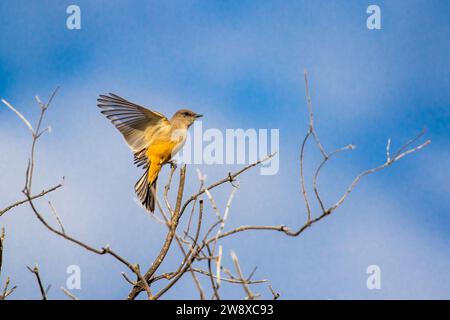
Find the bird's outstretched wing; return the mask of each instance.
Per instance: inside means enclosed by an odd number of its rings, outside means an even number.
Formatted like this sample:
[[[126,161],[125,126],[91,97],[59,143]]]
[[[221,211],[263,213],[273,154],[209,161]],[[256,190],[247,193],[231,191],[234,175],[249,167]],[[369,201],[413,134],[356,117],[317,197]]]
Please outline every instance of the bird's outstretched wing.
[[[148,127],[156,125],[160,122],[168,121],[164,115],[128,101],[121,97],[111,93],[108,95],[101,95],[98,99],[98,106],[102,109],[101,113],[105,115],[116,127],[123,135],[127,143],[134,153],[139,152],[148,147],[145,138],[145,132]]]

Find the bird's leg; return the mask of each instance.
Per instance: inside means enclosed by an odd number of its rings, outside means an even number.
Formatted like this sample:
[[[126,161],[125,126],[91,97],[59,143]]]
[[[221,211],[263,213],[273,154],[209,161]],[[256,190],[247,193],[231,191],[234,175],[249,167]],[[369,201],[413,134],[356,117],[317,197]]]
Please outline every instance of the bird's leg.
[[[170,164],[171,168],[171,169],[175,169],[177,168],[177,164],[176,160],[170,160],[166,163]]]

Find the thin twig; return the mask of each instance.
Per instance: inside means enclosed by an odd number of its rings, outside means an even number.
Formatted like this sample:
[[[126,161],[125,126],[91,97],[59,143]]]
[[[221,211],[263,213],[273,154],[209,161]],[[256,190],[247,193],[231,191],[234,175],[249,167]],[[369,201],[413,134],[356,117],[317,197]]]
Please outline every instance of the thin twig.
[[[137,282],[136,281],[132,281],[126,274],[125,272],[121,272],[121,274],[126,281],[133,286],[136,286],[137,284]]]
[[[238,279],[234,277],[226,277],[220,276],[220,281],[222,281],[237,284],[247,283],[248,284],[256,284],[265,283],[269,281],[265,279],[259,280],[254,280]],[[211,276],[211,275],[208,271],[196,268],[191,268],[193,271],[207,276]],[[219,280],[217,276],[213,274],[212,277],[213,277],[217,280]]]
[[[58,223],[61,229],[61,232],[65,234],[65,230],[63,225],[60,219],[60,218],[57,213],[55,208],[51,202],[52,201],[48,201],[48,203],[54,216]]]
[[[214,299],[220,300],[219,287],[218,283],[216,282],[214,276],[213,278],[212,263],[212,259],[207,259],[207,264],[210,282],[213,290],[213,295],[212,299],[216,298]],[[206,248],[209,255],[212,256],[212,252],[210,246],[206,244]]]
[[[168,193],[170,189],[171,184],[174,172],[175,172],[177,167],[175,163],[173,162],[172,161],[170,168],[169,178],[167,183],[164,188],[164,192],[163,197],[167,208],[172,216],[173,214],[173,210],[171,207],[170,202],[168,198]]]
[[[31,199],[34,200],[38,198],[42,197],[58,189],[64,185],[61,183],[53,187],[42,191],[38,194],[31,196]],[[24,199],[16,202],[1,210],[0,211],[0,217],[8,211],[20,205],[28,202],[29,201],[28,199]]]
[[[330,213],[340,206],[345,201],[348,196],[353,190],[361,179],[365,176],[372,174],[386,168],[402,158],[407,155],[413,153],[422,149],[432,142],[428,140],[416,147],[407,150],[401,153],[397,152],[395,157],[386,161],[386,162],[381,165],[365,171],[356,176],[341,198],[329,209]],[[403,146],[401,149],[405,150]]]
[[[326,213],[326,209],[322,199],[321,198],[318,190],[317,183],[318,177],[321,170],[324,166],[334,155],[347,150],[352,150],[356,147],[355,146],[351,144],[336,150],[332,152],[325,158],[324,157],[322,161],[316,170],[313,179],[313,189],[322,211],[322,213]]]
[[[309,91],[309,83],[307,71],[305,68],[304,73],[305,87],[305,91],[307,102],[309,117],[309,123],[310,131],[318,147],[320,152],[324,158],[328,157],[326,152],[319,139],[316,131],[314,125],[314,116],[312,107],[311,98]]]
[[[2,103],[3,103],[18,116],[21,121],[25,124],[30,131],[33,136],[35,135],[35,132],[30,122],[17,110],[7,101],[5,99],[1,99]]]
[[[3,252],[5,236],[5,228],[3,228],[1,229],[0,238],[0,275],[1,275],[3,260]]]
[[[269,291],[270,290],[273,297],[273,300],[276,300],[280,297],[280,293],[276,292],[271,285],[267,286],[269,287]]]
[[[220,288],[221,282],[221,278],[222,260],[222,254],[223,250],[221,245],[219,245],[219,248],[216,260],[216,274],[217,284]],[[216,243],[217,242],[213,243],[216,244]]]
[[[244,277],[240,267],[238,258],[235,252],[233,251],[231,251],[231,255],[236,271],[238,275],[238,279],[243,280],[244,280]],[[242,281],[242,286],[247,295],[247,297],[246,299],[250,300],[254,300],[256,297],[250,289],[249,284],[244,281]]]
[[[417,141],[424,136],[427,131],[426,128],[424,128],[420,131],[421,132],[411,139],[400,148],[399,149],[394,156],[395,159],[399,154],[401,154],[402,153],[413,144]]]
[[[2,295],[0,295],[0,300],[4,300],[10,295],[17,289],[17,286],[14,286],[10,289],[9,290],[10,279],[8,276],[5,282],[4,289]]]
[[[390,152],[391,139],[389,138],[388,137],[386,148],[386,161],[389,162],[391,161]]]
[[[3,288],[3,292],[0,296],[0,300],[5,300],[8,296],[14,292],[17,287],[17,286],[12,287],[9,291],[10,278],[8,277],[7,277]],[[2,228],[0,235],[0,275],[1,275],[3,259],[4,242],[5,238],[5,228]]]
[[[217,206],[213,197],[209,191],[210,190],[206,189],[204,190],[211,204],[211,206],[217,217],[217,219],[222,221],[222,217],[220,212]]]
[[[187,228],[185,232],[184,239],[189,236],[193,215],[194,214],[196,205],[197,199],[195,199],[189,216]],[[203,188],[206,177],[206,175],[203,175],[197,167],[197,172],[198,178],[200,182],[199,188],[199,192]]]
[[[44,288],[40,275],[38,266],[37,263],[34,267],[34,268],[27,266],[28,270],[35,275],[37,281],[41,294],[42,300],[47,300],[47,296],[46,291]]]
[[[67,295],[70,299],[75,300],[81,300],[72,293],[65,288],[63,287],[59,288],[61,289],[63,293]]]
[[[311,220],[311,210],[308,198],[305,184],[304,169],[304,152],[306,143],[311,134],[311,129],[309,129],[302,142],[300,152],[300,180],[302,192],[306,208],[307,214],[307,222],[309,223]]]
[[[217,232],[216,235],[216,239],[218,239],[218,237],[220,234],[224,229],[226,221],[228,217],[229,212],[234,196],[235,193],[238,188],[239,187],[234,186],[233,185],[232,190],[228,199],[223,217],[220,221],[220,227]],[[217,241],[215,241],[213,247],[212,255],[214,255],[216,250]]]

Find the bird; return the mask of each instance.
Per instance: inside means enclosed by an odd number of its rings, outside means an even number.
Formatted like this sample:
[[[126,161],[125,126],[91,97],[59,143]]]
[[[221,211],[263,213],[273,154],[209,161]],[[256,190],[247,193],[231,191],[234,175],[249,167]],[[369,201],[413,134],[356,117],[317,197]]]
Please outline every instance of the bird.
[[[97,106],[101,109],[101,113],[106,116],[121,133],[134,155],[134,164],[144,169],[145,171],[141,178],[137,181],[134,187],[137,197],[142,205],[148,210],[153,213],[155,208],[155,201],[158,176],[163,165],[169,163],[177,152],[184,146],[187,136],[188,129],[196,120],[203,116],[188,109],[180,109],[169,119],[160,113],[131,102],[113,93],[106,95],[99,95]]]

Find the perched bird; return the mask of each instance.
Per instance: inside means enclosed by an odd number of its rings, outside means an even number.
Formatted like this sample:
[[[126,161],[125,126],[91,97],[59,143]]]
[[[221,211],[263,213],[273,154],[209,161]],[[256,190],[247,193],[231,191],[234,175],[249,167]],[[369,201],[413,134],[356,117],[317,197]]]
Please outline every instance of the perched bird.
[[[105,115],[116,127],[123,135],[128,145],[134,153],[134,163],[139,167],[143,167],[145,172],[135,185],[135,191],[139,200],[150,212],[154,212],[155,205],[156,187],[158,176],[162,166],[170,161],[173,156],[182,148],[185,143],[188,129],[196,119],[202,116],[187,109],[178,110],[169,121],[164,115],[128,101],[114,94],[110,93],[109,95],[100,95],[98,99],[98,106],[102,109],[101,113]]]

